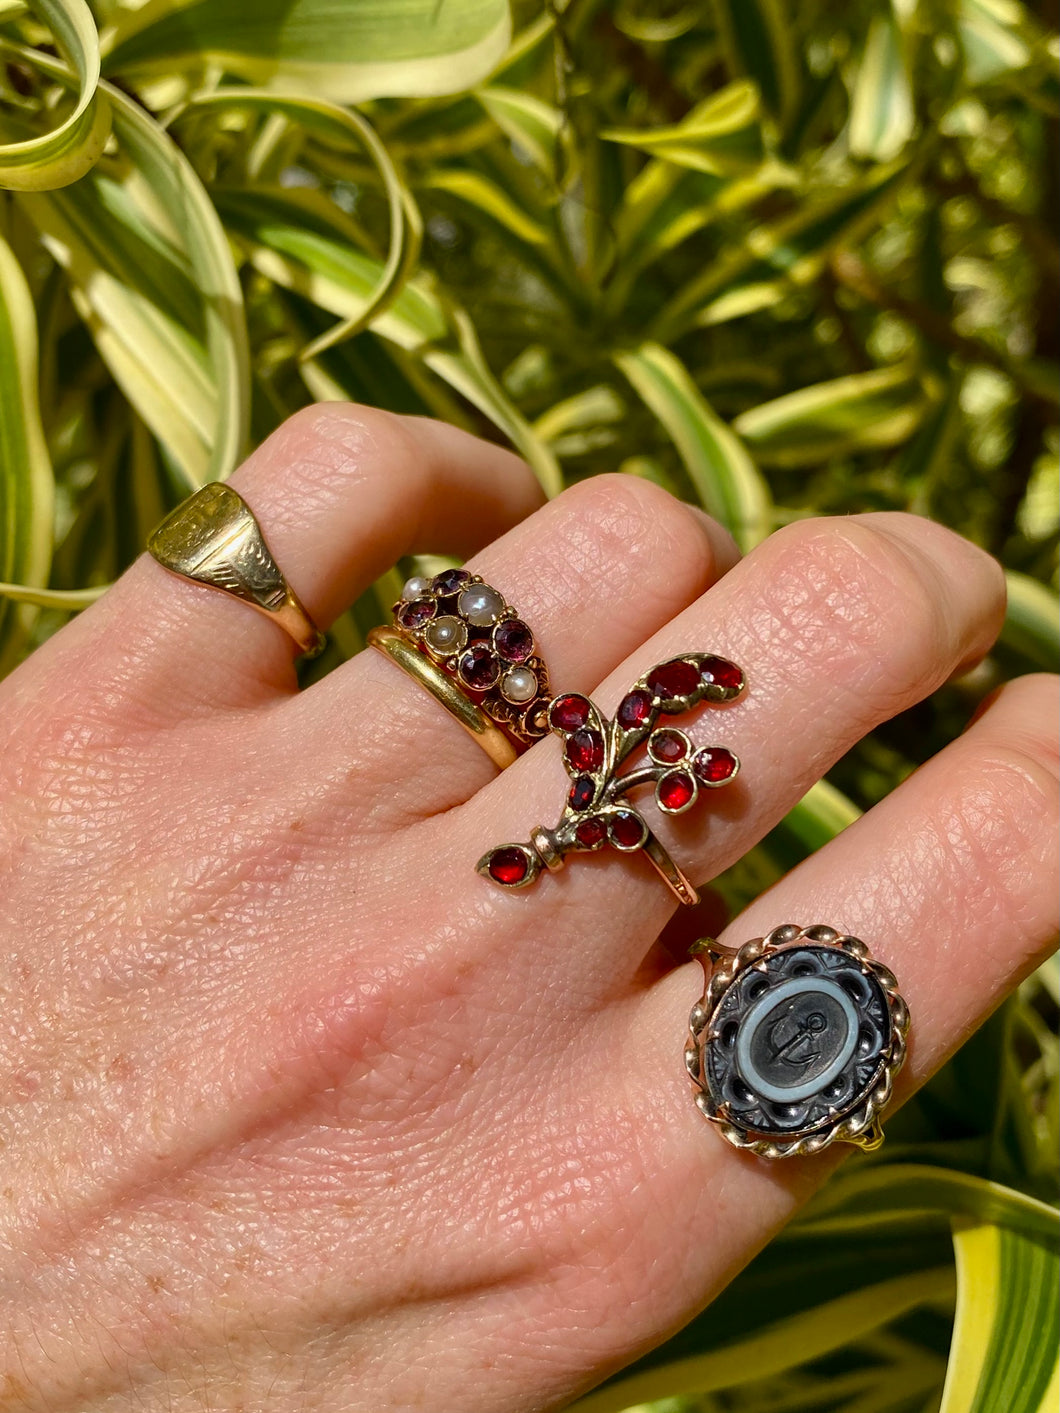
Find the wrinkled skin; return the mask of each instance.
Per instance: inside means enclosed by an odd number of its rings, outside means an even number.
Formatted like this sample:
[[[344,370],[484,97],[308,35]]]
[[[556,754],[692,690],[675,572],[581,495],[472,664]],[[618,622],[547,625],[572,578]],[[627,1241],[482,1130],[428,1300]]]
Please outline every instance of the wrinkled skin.
[[[689,1007],[703,989],[699,963],[675,964],[654,944],[675,906],[643,858],[581,857],[524,892],[503,893],[473,872],[486,848],[558,819],[567,785],[556,740],[541,742],[502,775],[429,695],[371,650],[299,694],[289,639],[262,615],[141,559],[106,596],[0,685],[0,1053],[0,1406],[5,1410],[451,1410],[480,1413],[556,1407],[678,1326],[713,1296],[834,1169],[837,1152],[772,1164],[729,1149],[694,1109],[681,1057]],[[722,530],[646,482],[600,476],[543,508],[527,468],[505,452],[429,422],[334,405],[294,417],[235,476],[294,586],[323,626],[402,553],[464,554],[534,625],[558,687],[591,692],[608,713],[642,671],[678,652],[717,651],[745,668],[745,699],[689,718],[696,741],[728,744],[744,761],[740,779],[660,830],[691,877],[702,883],[746,852],[857,739],[986,653],[1003,617],[1003,579],[994,561],[938,525],[896,514],[801,522],[777,533],[742,562]],[[782,922],[827,922],[863,938],[899,976],[915,1026],[899,1098],[925,1079],[1047,951],[1056,933],[1056,682],[1031,676],[1004,688],[957,741],[729,925],[721,940],[733,946]]]

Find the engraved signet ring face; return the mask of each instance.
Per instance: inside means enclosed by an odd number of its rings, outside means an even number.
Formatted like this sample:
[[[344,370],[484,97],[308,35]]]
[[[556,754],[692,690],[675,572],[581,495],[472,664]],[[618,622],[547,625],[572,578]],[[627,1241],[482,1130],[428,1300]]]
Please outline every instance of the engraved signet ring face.
[[[908,1014],[891,972],[870,957],[863,943],[823,925],[804,929],[787,924],[746,945],[714,969],[703,1000],[693,1009],[686,1058],[700,1108],[729,1142],[765,1157],[812,1153],[840,1139],[870,1149],[883,1141],[878,1116],[890,1098],[893,1080],[904,1059]]]
[[[291,636],[303,654],[314,655],[324,647],[324,639],[276,563],[250,507],[232,487],[218,482],[204,486],[167,516],[149,537],[147,550],[163,567],[180,576],[230,594],[270,617]]]

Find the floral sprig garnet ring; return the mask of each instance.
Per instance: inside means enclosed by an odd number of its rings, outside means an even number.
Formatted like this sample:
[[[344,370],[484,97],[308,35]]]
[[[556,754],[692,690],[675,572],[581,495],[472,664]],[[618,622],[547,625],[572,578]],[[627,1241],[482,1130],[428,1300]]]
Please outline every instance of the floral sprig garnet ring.
[[[653,785],[655,802],[663,813],[676,816],[694,807],[702,789],[714,789],[732,782],[741,767],[737,756],[723,744],[697,748],[685,732],[658,719],[681,715],[702,704],[721,704],[738,698],[746,687],[743,672],[736,664],[712,654],[685,654],[651,669],[623,698],[610,721],[585,695],[569,693],[554,697],[549,706],[548,725],[564,742],[564,763],[572,781],[561,818],[553,829],[535,828],[528,843],[505,844],[489,851],[478,863],[478,871],[504,888],[521,888],[533,883],[543,869],[558,870],[568,852],[593,852],[608,846],[625,853],[643,851],[681,901],[690,904],[697,901],[697,894],[627,797],[635,788]],[[646,763],[624,772],[619,769],[642,743],[646,748]]]

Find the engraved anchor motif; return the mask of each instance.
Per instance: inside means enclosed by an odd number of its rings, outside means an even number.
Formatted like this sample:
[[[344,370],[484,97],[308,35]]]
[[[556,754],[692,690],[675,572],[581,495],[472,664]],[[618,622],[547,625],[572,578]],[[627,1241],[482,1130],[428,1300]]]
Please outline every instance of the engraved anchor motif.
[[[611,721],[584,695],[570,692],[553,698],[548,709],[548,727],[564,741],[564,765],[572,781],[562,816],[554,829],[535,828],[530,843],[505,844],[489,851],[477,864],[478,872],[506,888],[521,888],[533,882],[544,868],[557,870],[568,852],[590,852],[608,845],[621,852],[643,851],[682,903],[696,903],[697,893],[626,796],[635,788],[653,784],[656,804],[664,814],[679,814],[695,805],[701,790],[727,785],[739,772],[739,757],[723,746],[696,748],[686,733],[671,726],[656,726],[660,716],[677,716],[702,703],[719,704],[736,699],[746,686],[741,668],[713,654],[688,654],[654,667],[626,693]],[[639,744],[646,743],[648,762],[636,769],[621,774],[619,768]]]
[[[820,1059],[822,1051],[814,1042],[815,1037],[825,1031],[827,1024],[825,1016],[819,1012],[813,1012],[800,1021],[793,1014],[782,1017],[771,1026],[768,1037],[769,1044],[772,1048],[772,1059],[801,1070]]]

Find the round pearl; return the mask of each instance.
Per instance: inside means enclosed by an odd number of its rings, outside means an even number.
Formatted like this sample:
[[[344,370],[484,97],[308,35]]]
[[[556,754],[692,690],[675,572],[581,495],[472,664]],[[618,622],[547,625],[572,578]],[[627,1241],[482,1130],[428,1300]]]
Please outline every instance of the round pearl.
[[[504,676],[501,683],[501,692],[506,699],[514,704],[521,704],[531,701],[538,691],[538,680],[534,672],[524,667],[518,667],[509,670]]]
[[[412,576],[406,582],[402,590],[402,599],[411,600],[422,596],[429,588],[430,580],[422,576]]]
[[[462,617],[474,626],[487,627],[498,621],[506,605],[503,597],[497,590],[485,585],[474,585],[460,593],[457,603],[458,610]]]
[[[443,656],[447,656],[460,650],[466,645],[468,635],[466,625],[459,619],[449,614],[433,621],[429,626],[424,635],[431,650]]]

